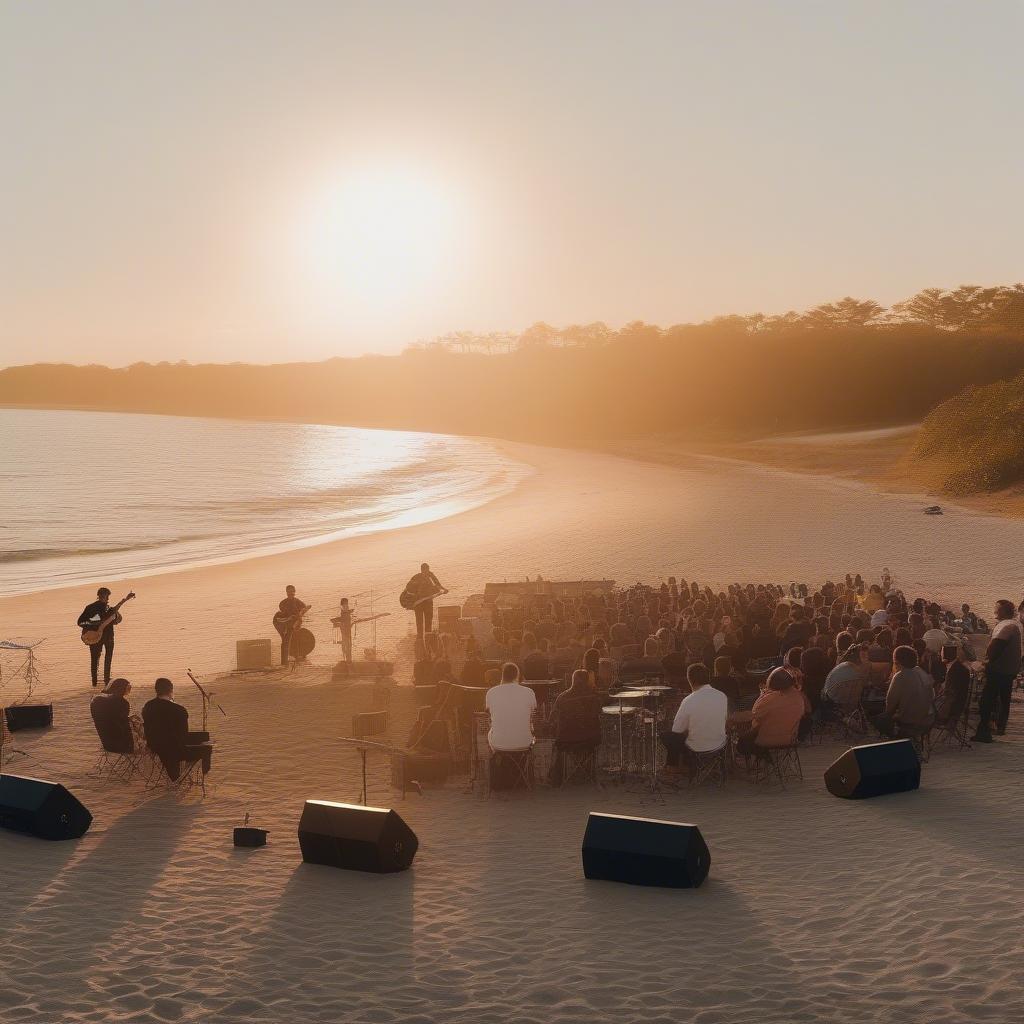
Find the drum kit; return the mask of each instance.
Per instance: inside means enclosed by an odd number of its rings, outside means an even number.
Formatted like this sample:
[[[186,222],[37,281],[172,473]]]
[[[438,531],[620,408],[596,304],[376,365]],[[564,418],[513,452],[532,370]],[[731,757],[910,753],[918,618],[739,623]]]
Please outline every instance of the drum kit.
[[[613,760],[603,768],[610,777],[640,785],[645,791],[658,792],[664,787],[664,779],[659,777],[659,734],[666,721],[664,706],[666,696],[675,690],[670,685],[644,685],[618,691],[612,696],[616,703],[604,706],[602,712],[603,728]]]

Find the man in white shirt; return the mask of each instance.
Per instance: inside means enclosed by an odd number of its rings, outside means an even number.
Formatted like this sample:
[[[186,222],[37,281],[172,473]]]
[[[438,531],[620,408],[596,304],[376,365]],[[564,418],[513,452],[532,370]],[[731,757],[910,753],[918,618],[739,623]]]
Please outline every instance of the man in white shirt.
[[[993,741],[993,718],[995,734],[1004,735],[1006,730],[1014,681],[1022,666],[1022,631],[1013,602],[1005,599],[995,603],[995,613],[996,623],[992,631],[985,658],[985,683],[979,699],[979,722],[972,741],[989,743]]]
[[[924,632],[922,637],[927,649],[935,653],[940,653],[943,646],[950,644],[951,640],[947,633],[939,627],[938,619],[933,617],[930,621],[930,628]]]
[[[882,608],[877,610],[871,615],[870,624],[873,629],[881,626],[885,626],[888,622],[888,611],[884,608]]]
[[[710,685],[710,675],[705,665],[697,663],[689,666],[687,670],[687,679],[692,691],[681,703],[674,719],[671,731],[662,734],[661,739],[667,751],[666,770],[670,773],[679,773],[681,769],[679,763],[681,757],[685,758],[692,776],[694,761],[693,754],[720,750],[726,743],[726,719],[728,712],[728,699],[724,693]]]
[[[534,739],[532,725],[533,717],[537,704],[536,696],[533,690],[519,683],[519,668],[510,661],[503,666],[501,683],[489,689],[485,698],[485,705],[490,717],[490,730],[487,738],[492,751],[518,751],[528,749],[533,745]]]

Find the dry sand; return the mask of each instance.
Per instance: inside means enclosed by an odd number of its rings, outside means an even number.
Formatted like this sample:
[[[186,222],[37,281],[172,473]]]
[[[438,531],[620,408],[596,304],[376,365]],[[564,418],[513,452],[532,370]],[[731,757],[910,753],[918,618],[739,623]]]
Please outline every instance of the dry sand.
[[[624,582],[673,574],[712,580],[809,577],[888,565],[910,591],[928,584],[947,599],[1019,596],[1018,560],[1024,524],[962,512],[935,519],[920,516],[912,499],[875,494],[861,485],[702,462],[674,469],[610,457],[514,448],[538,470],[517,492],[483,509],[414,529],[143,580],[118,635],[115,669],[135,680],[138,708],[157,674],[171,674],[196,721],[199,707],[181,672],[186,665],[211,672],[231,666],[235,638],[264,635],[285,582],[317,606],[315,663],[294,674],[217,679],[213,685],[229,717],[214,719],[216,785],[205,801],[147,796],[140,787],[89,778],[97,746],[87,715],[86,653],[72,626],[89,590],[57,591],[2,602],[9,633],[47,637],[46,686],[57,699],[55,729],[14,737],[23,751],[6,769],[63,781],[93,810],[95,825],[80,842],[52,844],[0,831],[0,1021],[506,1022],[527,1021],[1011,1021],[1024,1019],[1024,996],[1019,985],[1022,747],[1015,704],[1008,740],[967,752],[939,751],[925,769],[922,791],[858,804],[828,797],[820,773],[842,748],[830,743],[805,754],[806,782],[769,792],[738,780],[719,790],[685,791],[658,801],[614,789],[579,787],[489,800],[465,791],[464,779],[401,802],[374,768],[370,802],[394,803],[421,838],[414,868],[399,876],[372,876],[301,865],[294,831],[304,798],[352,799],[358,791],[356,758],[334,741],[349,732],[350,716],[390,694],[393,739],[403,741],[414,712],[409,688],[331,684],[328,618],[340,592],[397,590],[423,557],[465,597],[493,577],[610,575]],[[696,892],[651,891],[583,880],[578,849],[589,808],[698,822],[713,852],[711,878]],[[229,835],[247,809],[272,833],[265,851],[235,852]],[[408,626],[395,615],[390,640]]]

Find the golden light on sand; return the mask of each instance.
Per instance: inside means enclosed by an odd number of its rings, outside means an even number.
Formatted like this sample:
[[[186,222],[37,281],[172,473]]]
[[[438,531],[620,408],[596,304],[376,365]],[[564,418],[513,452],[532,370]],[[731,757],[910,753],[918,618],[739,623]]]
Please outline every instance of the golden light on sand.
[[[347,169],[314,193],[299,222],[297,237],[297,262],[307,301],[317,308],[311,311],[329,317],[335,313],[351,317],[387,315],[394,303],[415,304],[446,283],[451,272],[450,256],[458,219],[455,191],[420,168],[399,165],[367,166]]]

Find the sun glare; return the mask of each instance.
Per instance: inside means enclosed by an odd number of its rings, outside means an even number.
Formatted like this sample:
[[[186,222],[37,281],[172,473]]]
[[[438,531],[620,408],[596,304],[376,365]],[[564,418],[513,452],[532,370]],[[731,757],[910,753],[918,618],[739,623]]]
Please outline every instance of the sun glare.
[[[416,303],[444,284],[451,273],[451,252],[457,211],[453,193],[427,175],[403,168],[349,171],[315,196],[301,224],[298,238],[300,275],[307,297],[326,314],[365,315],[384,314],[392,303]]]

